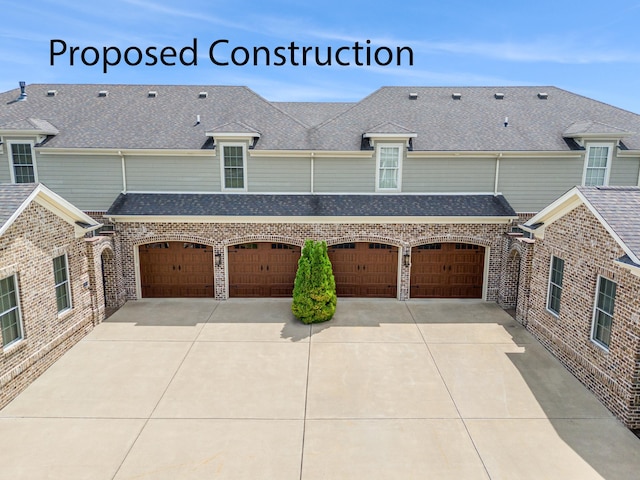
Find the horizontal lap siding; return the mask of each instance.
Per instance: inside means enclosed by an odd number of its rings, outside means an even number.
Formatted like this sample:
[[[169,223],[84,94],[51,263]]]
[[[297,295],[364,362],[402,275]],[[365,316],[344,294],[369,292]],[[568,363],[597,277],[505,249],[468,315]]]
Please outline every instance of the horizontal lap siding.
[[[285,192],[311,192],[311,162],[309,158],[282,158],[260,157],[254,158],[250,157],[248,160],[248,191],[253,192]]]
[[[638,181],[640,173],[640,158],[616,158],[614,157],[611,168],[609,184],[613,186],[621,186],[638,185]]]
[[[127,191],[146,192],[209,192],[220,191],[220,160],[212,155],[211,157],[143,156],[125,157],[127,186]]]
[[[314,161],[314,192],[319,193],[328,192],[347,193],[361,193],[366,192],[370,193],[375,191],[375,169],[376,161],[373,156],[372,158],[316,158]]]
[[[106,211],[123,189],[121,160],[119,156],[67,155],[58,155],[36,154],[37,160],[38,180],[78,208],[87,211]]]
[[[426,158],[412,158],[404,160],[402,191],[407,192],[490,192],[494,191],[496,160],[491,158],[448,158],[444,159]]]
[[[563,194],[573,187],[581,184],[584,162],[583,158],[540,158],[534,159],[502,158],[500,164],[498,191],[502,193],[516,212],[536,212],[550,204]]]

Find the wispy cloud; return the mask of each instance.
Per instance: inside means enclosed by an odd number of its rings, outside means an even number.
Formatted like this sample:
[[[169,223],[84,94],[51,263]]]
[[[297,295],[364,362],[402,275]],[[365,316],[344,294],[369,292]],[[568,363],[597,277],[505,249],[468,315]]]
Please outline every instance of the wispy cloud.
[[[504,61],[525,62],[545,62],[565,64],[579,64],[625,62],[640,62],[640,54],[634,50],[627,50],[607,46],[597,45],[568,37],[547,37],[526,42],[498,41],[491,42],[471,40],[461,40],[445,42],[435,42],[387,37],[363,38],[341,32],[310,28],[305,30],[306,34],[328,42],[338,41],[352,43],[356,41],[362,42],[368,39],[375,46],[409,46],[416,51],[431,54],[441,54],[470,55]]]
[[[200,12],[196,12],[185,9],[174,8],[154,2],[146,0],[122,0],[122,2],[136,7],[143,8],[151,12],[163,15],[168,15],[174,17],[179,17],[197,20],[200,22],[205,22],[224,27],[256,33],[261,31],[250,26],[249,22],[243,23],[234,22]]]

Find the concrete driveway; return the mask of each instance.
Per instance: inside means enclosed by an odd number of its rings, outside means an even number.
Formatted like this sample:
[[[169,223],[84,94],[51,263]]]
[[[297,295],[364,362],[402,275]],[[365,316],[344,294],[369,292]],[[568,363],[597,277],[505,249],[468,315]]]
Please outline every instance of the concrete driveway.
[[[3,479],[234,479],[304,480],[321,479],[508,479],[595,479],[628,480],[640,476],[640,441],[617,420],[519,325],[494,304],[475,301],[413,301],[340,299],[334,321],[311,327],[297,323],[290,314],[290,300],[230,300],[225,302],[171,299],[130,302],[67,353],[24,392],[0,412],[0,471]]]

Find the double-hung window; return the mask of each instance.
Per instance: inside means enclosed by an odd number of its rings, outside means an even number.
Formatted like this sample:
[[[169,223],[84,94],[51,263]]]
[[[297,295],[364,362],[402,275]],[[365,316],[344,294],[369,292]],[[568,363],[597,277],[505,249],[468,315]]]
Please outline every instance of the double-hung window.
[[[57,310],[59,314],[71,308],[71,298],[69,280],[67,259],[67,255],[62,255],[53,259],[54,276],[55,284],[55,291],[57,306]]]
[[[560,308],[562,289],[564,266],[564,260],[554,256],[552,256],[549,281],[547,304],[547,309],[556,316],[560,314]]]
[[[222,174],[223,190],[233,190],[246,191],[247,175],[245,152],[245,146],[242,144],[221,144],[221,158]]]
[[[601,276],[598,279],[597,291],[595,302],[593,323],[592,330],[592,340],[601,346],[608,349],[610,343],[612,322],[614,309],[616,290],[616,283]]]
[[[587,148],[585,167],[584,178],[583,182],[585,186],[602,186],[608,184],[612,149],[610,144],[590,144]]]
[[[376,190],[385,191],[400,191],[401,167],[402,156],[403,150],[402,145],[398,144],[384,144],[378,146],[376,158],[377,162],[376,179]]]
[[[36,171],[32,147],[31,143],[9,143],[10,148],[11,172],[14,183],[33,183],[37,181]]]
[[[21,316],[18,300],[18,296],[16,280],[16,276],[13,275],[0,280],[0,324],[2,332],[2,343],[5,348],[9,345],[23,339]]]

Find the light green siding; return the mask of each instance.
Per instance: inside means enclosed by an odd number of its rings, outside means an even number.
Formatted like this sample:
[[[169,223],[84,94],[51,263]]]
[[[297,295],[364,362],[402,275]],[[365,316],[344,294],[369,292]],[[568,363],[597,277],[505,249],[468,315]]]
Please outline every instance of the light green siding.
[[[8,155],[8,146],[5,142],[0,148],[2,149],[2,153],[0,153],[0,183],[11,183],[10,171],[10,167]]]
[[[528,158],[524,159],[502,158],[500,164],[498,191],[502,193],[517,213],[537,212],[551,203],[574,186],[581,184],[584,164],[583,158]]]
[[[125,156],[127,191],[138,192],[211,192],[220,191],[220,161],[218,156]]]
[[[371,158],[315,158],[314,163],[314,192],[318,193],[327,192],[354,193],[371,192],[375,192],[375,174],[376,162],[375,157]]]
[[[249,157],[248,162],[248,192],[311,192],[311,162],[310,158],[293,158]]]
[[[616,186],[634,186],[638,185],[638,180],[640,172],[640,158],[620,158],[614,157],[612,163],[609,181],[609,185]]]
[[[87,211],[106,211],[122,190],[122,172],[120,156],[68,155],[37,154],[38,180],[49,188],[80,209]]]
[[[407,193],[422,192],[493,192],[495,183],[495,170],[496,162],[495,158],[446,158],[442,159],[432,158],[412,158],[404,160],[402,190]]]

